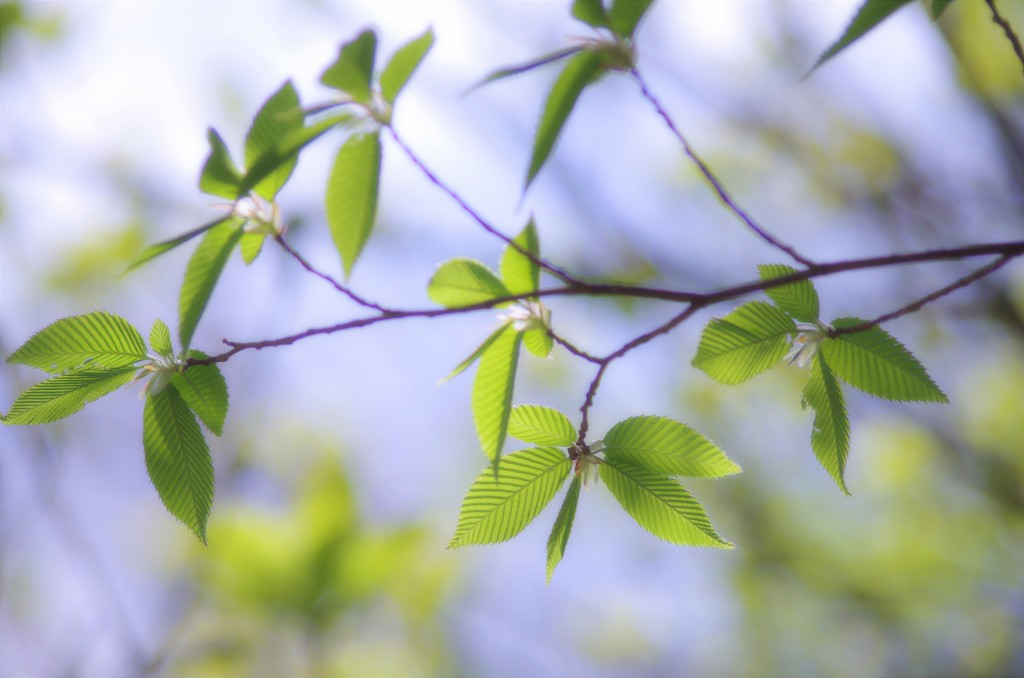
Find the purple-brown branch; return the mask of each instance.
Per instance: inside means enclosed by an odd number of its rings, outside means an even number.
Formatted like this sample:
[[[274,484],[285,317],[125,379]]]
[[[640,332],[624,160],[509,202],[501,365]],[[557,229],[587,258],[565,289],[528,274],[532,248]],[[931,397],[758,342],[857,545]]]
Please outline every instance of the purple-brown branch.
[[[1009,41],[1018,60],[1024,70],[1024,49],[1019,38],[1010,24],[1000,13],[996,5],[995,0],[985,0],[988,6],[992,15],[992,19],[1003,31]]]

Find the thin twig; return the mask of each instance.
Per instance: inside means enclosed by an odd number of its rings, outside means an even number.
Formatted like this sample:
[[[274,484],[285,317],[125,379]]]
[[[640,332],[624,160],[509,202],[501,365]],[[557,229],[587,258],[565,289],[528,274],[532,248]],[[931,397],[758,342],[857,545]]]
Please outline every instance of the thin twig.
[[[339,282],[331,276],[316,269],[285,241],[282,235],[279,234],[275,236],[276,242],[307,271],[331,284],[335,289],[346,296],[359,305],[386,313],[391,310],[377,304],[369,301],[355,293],[346,286]]]
[[[1024,70],[1024,49],[1019,38],[1008,21],[1000,13],[996,5],[995,0],[986,0],[986,3],[990,9],[993,22],[1000,26],[1007,38],[1010,42],[1018,60]]]

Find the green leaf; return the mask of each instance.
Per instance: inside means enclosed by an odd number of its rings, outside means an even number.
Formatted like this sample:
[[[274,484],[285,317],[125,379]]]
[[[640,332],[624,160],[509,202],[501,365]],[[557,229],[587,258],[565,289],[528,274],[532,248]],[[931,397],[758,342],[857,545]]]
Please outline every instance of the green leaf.
[[[230,220],[211,229],[202,239],[188,262],[179,297],[179,328],[180,342],[184,351],[188,349],[195,330],[231,251],[237,243],[243,232],[236,220]]]
[[[148,246],[130,263],[124,273],[126,273],[163,254],[206,232],[231,218],[229,214],[209,222],[183,234],[165,241]]]
[[[552,499],[569,474],[571,462],[564,452],[557,449],[544,447],[522,450],[508,455],[503,459],[500,474],[496,474],[492,468],[485,469],[469,489],[461,507],[457,527],[448,548],[454,548],[468,545],[497,543],[509,540],[521,532],[545,507]]]
[[[606,458],[623,460],[631,465],[647,471],[663,475],[691,477],[718,477],[738,473],[742,469],[731,460],[712,442],[686,425],[664,417],[654,416],[639,416],[626,419],[614,425],[604,437],[604,453]]]
[[[820,463],[833,478],[839,487],[845,494],[849,495],[844,476],[845,467],[849,452],[850,430],[843,396],[840,385],[822,354],[818,353],[812,362],[809,379],[803,391],[804,402],[815,410],[815,415],[811,437],[812,450]]]
[[[546,329],[537,328],[526,330],[523,334],[523,342],[530,353],[540,358],[548,358],[553,349],[554,343],[553,339]]]
[[[217,436],[221,436],[228,409],[228,392],[226,382],[219,368],[215,365],[194,365],[182,372],[174,374],[171,381],[191,410],[195,412],[207,428]],[[193,350],[188,352],[188,358],[206,359],[207,355],[201,352]]]
[[[338,59],[323,73],[320,80],[322,84],[349,94],[355,102],[369,103],[371,99],[371,83],[377,43],[376,33],[366,28],[353,40],[341,46]]]
[[[222,138],[212,127],[208,129],[208,139],[211,149],[200,175],[199,186],[201,192],[234,201],[239,193],[238,188],[241,181],[241,174],[231,158],[230,154]]]
[[[351,113],[342,113],[325,118],[308,126],[297,128],[285,133],[273,146],[264,150],[255,162],[249,165],[247,171],[238,188],[238,195],[245,195],[265,179],[278,171],[281,167],[289,164],[294,165],[301,150],[327,132],[336,127],[343,126],[355,118]]]
[[[371,233],[376,215],[381,165],[381,150],[379,132],[352,135],[340,149],[329,177],[326,204],[327,219],[335,245],[341,257],[346,275],[350,275],[353,267]]]
[[[143,440],[147,470],[154,486],[168,511],[192,530],[201,541],[206,545],[206,528],[214,493],[214,472],[209,450],[195,417],[174,386],[170,385],[159,393],[147,398],[143,417]]]
[[[778,307],[801,322],[810,323],[817,322],[819,315],[819,299],[813,284],[808,279],[768,289],[764,291]],[[758,266],[760,278],[764,282],[789,275],[798,273],[797,269],[782,264],[764,264]]]
[[[158,319],[154,323],[151,329],[150,338],[150,346],[153,351],[158,354],[168,356],[173,356],[173,349],[169,327],[163,321]]]
[[[838,376],[851,385],[865,392],[888,400],[901,401],[949,403],[948,398],[931,379],[922,365],[903,345],[880,327],[875,326],[865,331],[840,335],[822,342],[821,350],[830,366]],[[864,320],[857,318],[838,318],[831,324],[837,329],[863,324]]]
[[[634,34],[639,23],[652,4],[652,0],[613,0],[609,14],[610,18],[610,26],[615,33],[624,38],[631,38]]]
[[[58,320],[36,333],[7,359],[8,363],[27,365],[51,373],[60,373],[87,365],[91,368],[112,369],[131,365],[147,357],[146,345],[140,333],[129,323],[121,317],[105,312],[93,312],[87,314],[69,317]]]
[[[134,367],[122,367],[109,370],[80,370],[51,378],[30,387],[15,400],[4,420],[7,425],[30,425],[50,423],[67,417],[81,410],[86,404],[110,393],[133,381],[136,371]]]
[[[571,12],[573,17],[595,28],[604,28],[609,26],[609,19],[601,0],[573,0]]]
[[[474,382],[471,397],[471,406],[478,437],[484,453],[496,464],[506,437],[514,385],[521,335],[507,325],[502,332],[482,354]]]
[[[538,445],[568,447],[576,441],[576,432],[570,421],[563,413],[548,407],[532,405],[521,405],[512,408],[508,425],[508,435],[527,443]]]
[[[546,581],[549,585],[555,569],[562,560],[571,531],[578,504],[581,482],[581,477],[577,475],[573,478],[552,528],[547,543]]]
[[[811,73],[834,56],[874,28],[893,13],[912,0],[866,0],[861,6],[841,37],[820,56],[812,68]]]
[[[451,373],[443,379],[441,383],[448,381],[464,371],[476,361],[504,332],[508,327],[507,323],[496,330],[469,356],[453,369]]]
[[[724,384],[738,384],[770,368],[784,356],[789,346],[789,337],[798,330],[787,314],[765,302],[754,301],[740,306],[723,318],[711,320],[703,332],[693,364],[714,379]]]
[[[954,0],[932,0],[930,8],[930,13],[933,20],[938,20],[943,13]]]
[[[492,271],[483,264],[475,260],[464,258],[457,258],[448,261],[441,265],[428,283],[427,292],[431,300],[445,307],[452,308],[482,303],[498,297],[510,296],[511,292]]]
[[[518,65],[502,68],[492,72],[477,84],[470,88],[470,90],[477,88],[500,79],[520,74],[537,68],[566,58],[583,51],[583,46],[574,46],[547,54],[530,61]]]
[[[523,294],[535,291],[539,288],[540,268],[536,262],[512,246],[506,246],[500,264],[500,270],[502,281],[511,294]],[[539,257],[540,248],[538,234],[533,220],[511,241],[535,257]]]
[[[557,79],[546,100],[540,121],[535,136],[531,158],[525,184],[527,189],[548,158],[568,117],[585,87],[595,81],[602,74],[603,58],[595,52],[585,50],[571,58]]]
[[[675,481],[664,476],[647,471],[616,458],[605,458],[599,466],[600,477],[625,510],[645,529],[657,537],[674,544],[723,548],[733,548],[732,544],[722,539],[714,529],[703,507],[688,491]]]
[[[275,154],[277,145],[290,133],[303,127],[303,116],[298,95],[291,82],[287,82],[265,102],[256,115],[246,137],[245,144],[245,167],[252,168],[264,154]],[[276,169],[254,185],[253,190],[268,201],[272,201],[290,177],[297,162],[297,155],[292,155],[278,165]]]
[[[396,51],[382,71],[380,78],[381,93],[385,100],[393,105],[398,96],[433,45],[434,37],[432,29],[428,29],[424,34],[404,45]]]
[[[267,236],[267,233],[243,233],[239,241],[239,246],[242,257],[245,264],[249,265],[257,258],[261,251]]]

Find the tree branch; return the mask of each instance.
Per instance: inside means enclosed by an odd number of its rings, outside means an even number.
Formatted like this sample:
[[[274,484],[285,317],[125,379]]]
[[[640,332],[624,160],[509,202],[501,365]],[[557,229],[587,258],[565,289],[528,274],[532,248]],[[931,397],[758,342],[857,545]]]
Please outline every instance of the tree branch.
[[[1024,48],[1015,32],[1009,22],[1000,13],[996,5],[995,0],[986,0],[986,3],[990,9],[992,16],[992,21],[1001,27],[1008,40],[1009,40],[1018,60],[1024,70]]]
[[[336,290],[349,298],[353,301],[361,306],[379,311],[383,313],[389,313],[390,309],[369,301],[358,295],[329,275],[317,270],[284,240],[283,235],[278,234],[273,237],[277,243],[308,272],[324,280],[333,286]]]

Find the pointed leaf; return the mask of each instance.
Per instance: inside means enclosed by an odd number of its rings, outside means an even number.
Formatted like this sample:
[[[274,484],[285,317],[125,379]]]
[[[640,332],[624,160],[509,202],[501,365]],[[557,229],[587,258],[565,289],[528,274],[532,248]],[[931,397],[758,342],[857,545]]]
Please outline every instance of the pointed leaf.
[[[829,365],[839,377],[851,385],[863,391],[888,400],[949,403],[948,398],[931,379],[922,365],[902,344],[880,327],[875,326],[866,331],[840,335],[822,342],[821,349]],[[837,329],[858,325],[866,321],[858,318],[838,318],[831,324]]]
[[[515,407],[511,410],[508,427],[508,435],[527,443],[538,445],[568,447],[576,441],[576,432],[570,421],[563,413],[548,407],[532,405],[521,405]]]
[[[147,357],[145,342],[139,332],[123,318],[106,312],[93,312],[87,314],[69,317],[58,320],[36,333],[7,359],[8,363],[25,365],[52,373],[59,373],[87,365],[91,368],[112,369],[131,365]]]
[[[733,548],[732,544],[722,539],[714,529],[702,505],[684,488],[674,480],[631,465],[623,460],[606,457],[599,466],[600,477],[625,510],[645,529],[657,537],[674,544],[723,548]]]
[[[231,251],[237,243],[243,232],[236,220],[230,220],[213,228],[203,237],[189,261],[179,296],[179,329],[180,341],[183,351],[188,349],[195,330]]]
[[[264,180],[277,172],[280,168],[289,164],[293,166],[297,161],[298,154],[308,145],[327,132],[336,127],[341,127],[353,120],[353,114],[343,113],[330,116],[305,127],[299,127],[286,133],[272,146],[264,150],[253,163],[248,166],[247,171],[238,188],[238,195],[245,195]]]
[[[457,258],[448,261],[441,265],[428,283],[427,293],[432,301],[449,308],[471,305],[488,301],[492,299],[512,295],[508,289],[489,268],[475,260],[464,258]]]
[[[261,251],[267,236],[267,233],[257,233],[243,233],[239,241],[239,246],[242,257],[245,264],[249,265],[257,258]]]
[[[770,368],[784,356],[789,346],[789,336],[795,333],[797,329],[790,317],[776,307],[764,302],[755,301],[740,306],[723,318],[711,320],[703,332],[693,364],[714,379],[724,384],[738,384]]]
[[[811,70],[812,72],[841,51],[873,29],[890,15],[912,0],[866,0],[861,6],[841,37],[820,56]]]
[[[603,5],[602,0],[573,0],[571,12],[573,17],[595,28],[604,28],[609,26],[609,19]]]
[[[370,87],[377,43],[376,33],[368,29],[363,31],[353,40],[341,46],[338,59],[323,73],[320,80],[322,84],[349,94],[353,100],[367,104],[371,99]]]
[[[153,352],[162,355],[169,356],[173,355],[173,349],[169,327],[161,320],[156,320],[151,328],[150,339],[150,346]]]
[[[232,217],[228,215],[216,219],[174,238],[148,246],[129,264],[125,272],[129,272],[149,261],[175,248],[204,233]]]
[[[581,477],[578,475],[573,478],[552,528],[547,543],[546,581],[549,585],[555,569],[562,560],[571,531],[578,504],[581,482]]]
[[[432,29],[428,29],[424,34],[404,45],[396,51],[382,71],[380,78],[381,93],[385,100],[393,104],[398,96],[433,45],[434,37]]]
[[[80,370],[51,378],[30,387],[15,400],[4,420],[7,425],[29,425],[50,423],[67,417],[81,410],[86,404],[110,393],[133,381],[136,371],[134,367],[122,367],[109,370]]]
[[[931,16],[933,20],[938,20],[943,13],[954,0],[932,0],[930,8]]]
[[[502,449],[507,431],[521,336],[508,325],[504,330],[482,354],[474,382],[471,397],[471,406],[478,437],[484,453],[493,461],[497,461]]]
[[[527,189],[548,158],[568,117],[585,87],[595,81],[602,73],[603,60],[600,54],[592,51],[583,51],[570,59],[556,81],[547,98],[535,136],[532,154],[525,184]]]
[[[554,343],[553,339],[546,329],[537,328],[523,331],[523,342],[530,353],[540,358],[548,358],[553,349]]]
[[[226,382],[219,368],[215,365],[194,365],[182,372],[174,374],[171,381],[191,410],[195,412],[206,427],[217,436],[221,436],[228,408],[228,392]],[[190,358],[204,359],[209,356],[201,352],[193,350],[187,353]]]
[[[651,5],[653,0],[613,0],[609,14],[610,18],[610,26],[615,33],[624,38],[631,38],[634,34],[639,23]]]
[[[502,325],[490,335],[488,337],[474,352],[453,369],[453,371],[440,382],[443,383],[450,380],[464,371],[476,361],[503,333],[507,329],[508,325]]]
[[[843,396],[840,385],[822,354],[818,353],[813,360],[808,381],[803,392],[804,402],[815,410],[815,415],[811,437],[812,450],[823,467],[830,474],[844,494],[849,495],[844,476],[845,467],[849,451],[850,429]]]
[[[514,247],[506,246],[500,264],[501,279],[505,286],[511,294],[522,294],[535,291],[539,288],[540,269],[539,265]],[[540,248],[538,234],[533,220],[513,239],[514,243],[535,257],[539,256]]]
[[[569,474],[571,462],[563,451],[544,447],[523,450],[507,455],[502,461],[501,472],[497,475],[492,468],[485,469],[469,489],[462,505],[456,530],[448,549],[474,544],[487,544],[507,541],[521,532],[550,502]]]
[[[208,129],[208,139],[211,149],[201,173],[199,187],[202,192],[234,201],[238,194],[238,187],[241,181],[241,174],[232,159],[224,141],[212,127]]]
[[[731,460],[712,442],[688,426],[664,417],[654,416],[637,416],[621,421],[613,426],[604,437],[604,453],[606,458],[623,460],[633,466],[662,475],[690,477],[718,477],[741,472],[741,468]]]
[[[381,150],[379,134],[375,133],[352,135],[340,149],[329,177],[326,204],[327,219],[335,245],[343,262],[346,275],[350,275],[353,267],[371,233],[376,215],[381,164]]]
[[[764,290],[778,307],[801,322],[812,323],[817,321],[819,316],[819,301],[817,293],[811,281],[806,280]],[[757,266],[761,281],[766,281],[797,273],[797,269],[782,264],[766,264]]]
[[[556,51],[542,56],[530,61],[518,65],[502,68],[491,73],[478,83],[469,89],[472,90],[500,79],[520,74],[557,61],[564,59],[584,50],[582,46],[575,46]]]
[[[288,81],[265,102],[256,115],[245,139],[245,166],[250,169],[266,154],[275,152],[278,144],[290,133],[303,127],[303,116],[298,95],[290,80]],[[276,169],[256,184],[253,190],[267,200],[272,201],[291,175],[297,162],[297,156],[293,155],[281,162]]]
[[[214,494],[214,472],[208,447],[195,417],[172,384],[159,393],[148,397],[144,408],[143,440],[147,470],[154,486],[168,511],[192,530],[202,542],[206,544],[206,528]]]

